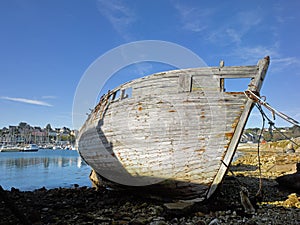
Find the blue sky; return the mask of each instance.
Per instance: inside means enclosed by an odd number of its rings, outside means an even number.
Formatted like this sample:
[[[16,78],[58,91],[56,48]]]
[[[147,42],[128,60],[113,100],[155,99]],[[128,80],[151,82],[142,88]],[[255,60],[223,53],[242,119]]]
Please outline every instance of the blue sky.
[[[160,40],[176,43],[189,49],[198,55],[210,66],[216,66],[222,58],[226,65],[241,65],[256,64],[259,59],[267,55],[271,56],[271,64],[261,94],[267,96],[267,100],[271,105],[300,121],[300,87],[300,31],[299,27],[300,19],[299,12],[300,2],[296,0],[284,1],[261,0],[243,1],[181,1],[165,0],[143,1],[71,0],[2,0],[0,4],[0,74],[1,78],[0,99],[0,128],[24,121],[32,125],[44,127],[49,123],[54,127],[66,126],[72,128],[72,110],[73,98],[79,81],[87,69],[96,59],[110,50],[126,43],[143,40]],[[165,67],[149,64],[142,64],[138,70],[132,69],[136,73],[133,77],[147,75]],[[253,111],[248,126],[260,126],[261,121],[257,111]],[[107,85],[111,87],[120,83],[119,78],[113,77]],[[277,126],[288,125],[278,118]],[[133,79],[130,75],[127,80]]]

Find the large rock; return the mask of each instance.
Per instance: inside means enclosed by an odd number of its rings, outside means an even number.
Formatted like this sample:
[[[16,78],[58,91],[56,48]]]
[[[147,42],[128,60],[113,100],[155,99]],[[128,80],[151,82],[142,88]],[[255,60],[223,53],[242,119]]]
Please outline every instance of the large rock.
[[[98,188],[104,187],[104,185],[102,180],[100,176],[93,170],[91,170],[91,172],[89,176],[90,179],[92,183],[92,186],[96,188],[96,189],[100,189]]]
[[[293,174],[284,175],[277,178],[276,179],[276,180],[280,186],[281,186],[293,189],[300,191],[300,163],[297,163],[296,168],[297,166],[297,171]]]

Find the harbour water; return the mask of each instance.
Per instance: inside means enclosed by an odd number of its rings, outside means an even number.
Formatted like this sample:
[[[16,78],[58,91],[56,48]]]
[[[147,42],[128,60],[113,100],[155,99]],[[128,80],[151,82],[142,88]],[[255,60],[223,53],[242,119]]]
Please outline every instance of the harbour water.
[[[74,183],[80,186],[92,186],[88,176],[91,170],[89,166],[82,160],[77,151],[67,150],[51,150],[41,149],[37,152],[0,152],[0,184],[4,189],[9,190],[13,187],[21,190],[22,191],[30,191],[44,187],[50,189],[60,187],[74,187]]]

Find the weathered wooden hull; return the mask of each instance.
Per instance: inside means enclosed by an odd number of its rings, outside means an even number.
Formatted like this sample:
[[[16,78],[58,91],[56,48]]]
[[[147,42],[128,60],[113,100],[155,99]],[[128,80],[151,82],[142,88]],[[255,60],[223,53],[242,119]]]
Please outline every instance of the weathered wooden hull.
[[[220,68],[214,67],[178,70],[161,73],[134,80],[118,87],[103,97],[89,116],[79,133],[78,140],[78,149],[82,157],[99,175],[112,182],[126,186],[158,187],[160,191],[167,190],[168,194],[187,199],[196,198],[200,199],[209,198],[222,180],[233,157],[241,135],[254,102],[243,93],[247,87],[240,92],[225,92],[224,87],[224,79],[235,78],[252,78],[247,89],[259,93],[269,62],[269,56],[258,62],[256,66],[226,67]]]

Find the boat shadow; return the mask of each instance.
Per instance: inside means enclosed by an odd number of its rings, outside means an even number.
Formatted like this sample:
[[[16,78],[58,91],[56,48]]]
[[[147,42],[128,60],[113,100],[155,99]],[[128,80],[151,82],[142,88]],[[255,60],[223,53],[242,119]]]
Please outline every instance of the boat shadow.
[[[258,166],[243,164],[237,164],[239,165],[230,166],[230,170],[233,172],[240,171],[256,171],[258,168]]]
[[[106,188],[119,191],[124,191],[133,192],[137,194],[141,193],[146,196],[160,199],[164,201],[172,201],[178,199],[194,199],[198,198],[202,200],[205,199],[206,193],[210,187],[206,184],[202,184],[182,181],[151,176],[143,176],[136,174],[129,173],[116,155],[115,147],[113,143],[107,139],[105,133],[102,129],[104,122],[102,118],[98,122],[96,129],[97,135],[101,143],[102,147],[99,151],[100,156],[107,159],[106,166],[103,162],[97,163],[98,169],[90,165],[93,169],[90,175],[90,178],[94,187],[101,188]]]

